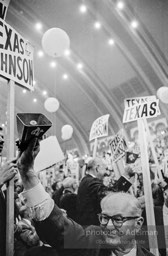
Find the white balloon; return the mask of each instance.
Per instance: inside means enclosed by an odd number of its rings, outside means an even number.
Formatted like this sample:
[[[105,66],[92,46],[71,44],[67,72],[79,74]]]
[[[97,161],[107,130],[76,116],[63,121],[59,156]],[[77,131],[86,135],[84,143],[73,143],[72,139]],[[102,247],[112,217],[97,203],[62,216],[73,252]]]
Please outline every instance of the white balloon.
[[[68,140],[72,137],[70,136],[63,135],[61,136],[62,140]]]
[[[49,112],[56,112],[59,108],[59,102],[56,98],[52,97],[48,97],[50,98],[47,98],[44,104],[45,109]]]
[[[48,30],[44,33],[44,34],[42,38],[42,46],[44,50],[49,56],[56,57],[62,56],[64,54],[65,50],[69,49],[70,45],[70,41],[69,37],[65,31],[59,28],[52,28]]]
[[[67,140],[71,138],[73,133],[73,129],[72,126],[68,125],[64,125],[61,130],[62,134],[62,138],[63,140]]]
[[[157,97],[164,103],[168,104],[168,87],[164,86],[162,87],[160,87],[157,91]]]

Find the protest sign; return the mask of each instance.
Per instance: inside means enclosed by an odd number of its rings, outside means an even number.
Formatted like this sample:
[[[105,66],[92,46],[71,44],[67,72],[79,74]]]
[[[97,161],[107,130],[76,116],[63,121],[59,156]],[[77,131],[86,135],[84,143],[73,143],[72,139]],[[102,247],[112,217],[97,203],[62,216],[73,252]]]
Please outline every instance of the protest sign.
[[[118,161],[119,159],[125,155],[125,151],[127,150],[127,146],[126,141],[124,137],[123,132],[121,129],[116,135],[109,143],[111,150],[112,154],[112,158],[114,162]]]
[[[34,50],[31,44],[26,40],[15,30],[3,20],[1,18],[0,20],[0,74],[1,76],[14,81],[15,82],[19,85],[23,86],[31,90],[33,90],[34,89],[33,84],[34,77],[33,60],[33,50]]]
[[[5,20],[7,12],[7,11],[9,4],[10,0],[0,0],[0,18],[4,20]]]
[[[89,141],[90,141],[97,138],[105,136],[108,136],[108,124],[109,114],[102,116],[95,120],[92,125],[90,132]]]
[[[64,159],[64,155],[61,149],[57,139],[56,136],[51,136],[45,139],[40,142],[40,151],[35,160],[34,169],[37,172],[45,169],[63,160]]]
[[[126,107],[124,111],[123,122],[123,123],[127,123],[133,121],[135,121],[142,118],[150,118],[157,117],[160,112],[159,107],[159,100],[155,100],[153,101],[140,104],[136,104],[130,107]]]

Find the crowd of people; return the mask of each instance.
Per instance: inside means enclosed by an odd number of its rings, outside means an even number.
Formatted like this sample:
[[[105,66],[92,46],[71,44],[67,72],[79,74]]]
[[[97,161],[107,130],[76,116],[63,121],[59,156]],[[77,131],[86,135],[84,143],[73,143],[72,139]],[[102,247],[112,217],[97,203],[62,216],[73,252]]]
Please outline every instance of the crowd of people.
[[[0,255],[5,256],[6,201],[5,197],[6,191],[5,185],[10,179],[14,178],[14,199],[15,203],[14,230],[14,256],[27,256],[40,255],[52,256],[73,255],[116,256],[120,255],[135,256],[153,255],[150,251],[151,248],[148,242],[149,236],[147,231],[147,226],[143,185],[142,173],[138,174],[137,184],[138,192],[135,194],[131,184],[134,180],[135,173],[129,164],[122,171],[122,176],[117,180],[113,171],[108,169],[106,164],[101,157],[90,157],[85,165],[85,172],[77,184],[75,177],[62,175],[59,180],[55,180],[50,189],[50,194],[43,186],[33,168],[35,159],[40,149],[40,145],[37,139],[32,139],[27,147],[24,151],[20,151],[17,159],[10,160],[0,167]],[[166,178],[157,181],[153,179],[151,174],[151,184],[156,225],[156,231],[155,235],[158,241],[158,248],[161,256],[168,255],[168,184]],[[1,149],[3,148],[3,135],[1,135]]]

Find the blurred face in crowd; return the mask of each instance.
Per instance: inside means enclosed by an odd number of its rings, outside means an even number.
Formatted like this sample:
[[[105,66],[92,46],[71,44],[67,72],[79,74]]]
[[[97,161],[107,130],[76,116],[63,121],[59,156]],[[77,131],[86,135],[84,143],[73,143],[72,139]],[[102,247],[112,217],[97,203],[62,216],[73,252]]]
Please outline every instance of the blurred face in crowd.
[[[101,204],[102,212],[99,216],[101,226],[105,233],[105,243],[116,250],[121,251],[127,252],[134,247],[135,243],[135,234],[139,231],[141,227],[143,222],[143,218],[139,216],[141,216],[141,207],[137,199],[131,195],[123,193],[111,193],[102,200]]]
[[[4,136],[2,128],[0,126],[0,155],[3,149],[4,143]]]
[[[96,167],[97,176],[99,179],[103,179],[105,174],[106,174],[107,170],[107,165],[103,162],[101,158],[96,158],[95,162],[96,161],[95,169]]]

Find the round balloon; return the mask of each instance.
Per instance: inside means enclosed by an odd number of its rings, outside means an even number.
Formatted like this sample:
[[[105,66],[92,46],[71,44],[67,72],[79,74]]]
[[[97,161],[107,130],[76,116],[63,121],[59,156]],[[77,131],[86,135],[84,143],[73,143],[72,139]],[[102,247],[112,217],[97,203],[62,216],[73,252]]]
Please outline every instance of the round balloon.
[[[65,50],[69,49],[70,45],[70,41],[69,37],[65,31],[59,28],[52,28],[48,30],[44,33],[44,34],[42,38],[42,45],[43,49],[49,56],[56,57],[62,56],[64,54]]]
[[[62,134],[62,139],[66,140],[71,138],[73,133],[73,129],[71,125],[64,125],[61,130]]]
[[[52,97],[50,97],[46,99],[44,105],[45,109],[49,112],[56,112],[59,108],[59,102],[56,98]]]
[[[157,97],[164,103],[168,104],[168,87],[164,86],[162,87],[160,87],[157,91]]]
[[[61,136],[62,140],[68,140],[72,137],[70,136],[63,135]]]

